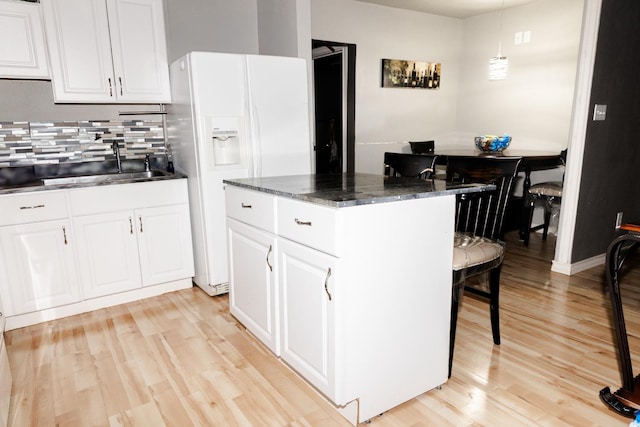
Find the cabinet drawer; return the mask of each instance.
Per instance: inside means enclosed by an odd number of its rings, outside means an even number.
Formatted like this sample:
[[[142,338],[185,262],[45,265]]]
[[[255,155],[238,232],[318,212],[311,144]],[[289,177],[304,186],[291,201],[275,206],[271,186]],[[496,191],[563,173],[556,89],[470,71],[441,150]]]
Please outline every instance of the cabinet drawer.
[[[243,189],[229,185],[227,185],[225,191],[227,216],[256,227],[270,232],[275,233],[275,196],[269,194]]]
[[[0,219],[0,226],[20,224],[67,218],[68,212],[66,199],[64,191],[43,191],[26,194],[13,194],[0,196],[0,212],[2,212]]]
[[[278,198],[277,202],[278,220],[277,224],[278,230],[278,235],[330,254],[338,256],[339,252],[337,235],[338,219],[338,214],[336,210],[331,208],[285,198]]]

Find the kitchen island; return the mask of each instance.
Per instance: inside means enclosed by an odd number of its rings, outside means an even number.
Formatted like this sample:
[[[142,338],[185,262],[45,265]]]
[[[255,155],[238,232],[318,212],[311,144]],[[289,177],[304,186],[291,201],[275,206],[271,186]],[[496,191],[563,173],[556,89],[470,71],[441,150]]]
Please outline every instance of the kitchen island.
[[[427,181],[363,174],[311,175],[225,180],[230,272],[230,311],[242,324],[284,362],[304,378],[355,425],[443,384],[447,381],[455,199],[456,194],[489,190],[493,186],[475,185],[452,185],[439,180]]]

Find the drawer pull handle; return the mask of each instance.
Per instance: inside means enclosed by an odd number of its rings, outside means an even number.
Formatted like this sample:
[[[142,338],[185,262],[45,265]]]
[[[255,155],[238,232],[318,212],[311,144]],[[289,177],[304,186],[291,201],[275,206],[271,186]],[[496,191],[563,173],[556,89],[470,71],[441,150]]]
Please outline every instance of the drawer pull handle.
[[[325,291],[328,296],[329,301],[333,300],[332,299],[331,293],[329,292],[328,287],[328,281],[332,273],[331,270],[331,268],[329,266],[327,273],[324,283],[324,285]]]
[[[122,78],[120,77],[118,77],[118,79],[120,86],[120,93],[121,97],[123,95],[123,91]]]
[[[312,222],[310,221],[302,221],[297,218],[295,218],[294,221],[299,225],[312,226]]]
[[[111,78],[108,78],[109,92],[109,96],[111,97],[113,96],[112,83]]]
[[[241,207],[244,208],[246,208],[251,209],[252,207],[252,205],[251,204],[247,204],[241,203]]]
[[[133,234],[133,228],[132,219],[131,217],[127,218],[129,219],[130,227],[130,234]]]
[[[22,206],[18,209],[22,210],[33,209],[39,208],[43,208],[46,206],[43,204],[39,204],[41,205],[26,206]]]
[[[143,225],[142,218],[143,217],[139,216],[140,232],[143,233]]]
[[[273,247],[272,249],[272,245],[270,245],[268,251],[268,252],[266,256],[266,262],[268,266],[270,271],[272,272],[273,270],[273,268],[270,262],[269,261],[269,255],[271,254]]]
[[[66,230],[65,226],[62,226],[63,236],[64,240],[64,244],[67,245],[68,243],[67,239]]]

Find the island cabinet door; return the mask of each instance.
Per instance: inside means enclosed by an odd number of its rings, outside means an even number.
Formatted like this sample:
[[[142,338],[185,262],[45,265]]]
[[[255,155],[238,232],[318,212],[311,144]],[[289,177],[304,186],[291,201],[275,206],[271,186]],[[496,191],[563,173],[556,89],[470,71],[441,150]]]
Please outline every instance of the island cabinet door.
[[[279,242],[279,251],[278,256],[280,268],[279,275],[281,302],[281,358],[330,399],[338,403],[336,376],[335,312],[340,296],[337,292],[339,284],[338,258],[293,242],[282,237]]]
[[[274,235],[232,219],[228,217],[228,239],[230,272],[229,283],[229,299],[230,311],[248,330],[277,355],[280,355],[278,305],[276,271],[277,267],[276,250],[277,241]]]

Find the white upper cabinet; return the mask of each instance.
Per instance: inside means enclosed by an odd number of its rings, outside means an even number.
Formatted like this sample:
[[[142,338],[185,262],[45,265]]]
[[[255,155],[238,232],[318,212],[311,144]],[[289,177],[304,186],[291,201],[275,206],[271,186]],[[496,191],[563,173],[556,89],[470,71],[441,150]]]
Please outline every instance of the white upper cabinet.
[[[42,22],[40,12],[40,4],[32,3],[0,0],[0,78],[49,79],[49,73]]]
[[[51,71],[55,102],[114,103],[170,103],[170,92],[162,0],[41,0],[50,55]]]

